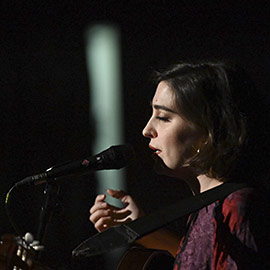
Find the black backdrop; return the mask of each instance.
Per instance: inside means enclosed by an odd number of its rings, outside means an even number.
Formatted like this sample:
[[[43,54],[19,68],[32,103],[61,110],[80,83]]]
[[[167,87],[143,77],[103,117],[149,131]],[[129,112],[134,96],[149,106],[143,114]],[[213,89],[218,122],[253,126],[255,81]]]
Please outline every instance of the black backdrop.
[[[0,195],[1,200],[0,215],[0,234],[14,232],[5,214],[4,205],[5,194],[14,183],[29,175],[41,172],[52,165],[68,160],[78,159],[91,154],[91,142],[95,135],[94,126],[89,120],[89,83],[86,70],[85,51],[83,35],[87,26],[101,22],[117,24],[121,31],[122,60],[125,130],[126,141],[134,145],[141,160],[129,168],[127,177],[128,189],[140,203],[145,205],[148,210],[172,201],[177,197],[186,196],[188,192],[184,185],[175,180],[156,176],[150,171],[151,161],[147,154],[147,141],[141,135],[141,131],[150,113],[149,101],[154,90],[149,80],[152,70],[166,66],[178,60],[204,58],[219,58],[230,59],[245,67],[253,78],[257,86],[267,92],[269,83],[270,60],[269,53],[269,3],[265,1],[220,1],[215,4],[210,1],[96,1],[1,1],[0,6],[0,61],[1,102]],[[96,232],[88,220],[88,209],[94,200],[96,183],[94,174],[76,179],[70,179],[61,185],[60,206],[51,222],[48,231],[46,244],[48,248],[44,255],[44,260],[57,269],[68,264],[71,250],[84,239]],[[38,225],[38,212],[43,201],[42,186],[35,189],[25,188],[15,192],[12,198],[12,207],[16,221],[24,231],[35,232]],[[101,259],[91,263],[98,268],[102,268]]]

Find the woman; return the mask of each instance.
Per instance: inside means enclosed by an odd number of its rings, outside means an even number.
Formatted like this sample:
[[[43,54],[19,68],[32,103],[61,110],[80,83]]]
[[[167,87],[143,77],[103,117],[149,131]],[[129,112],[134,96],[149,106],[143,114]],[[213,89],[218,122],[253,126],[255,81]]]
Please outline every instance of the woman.
[[[227,64],[210,62],[196,64],[186,63],[178,64],[156,75],[157,88],[152,101],[152,115],[142,134],[150,140],[149,147],[154,151],[155,163],[155,171],[159,174],[184,179],[191,189],[194,195],[221,185],[225,182],[244,182],[253,183],[254,179],[259,177],[259,173],[265,173],[262,169],[262,162],[258,162],[258,145],[254,143],[260,131],[256,127],[259,123],[260,119],[257,106],[258,97],[246,75],[243,71]],[[174,269],[248,269],[252,265],[258,267],[258,243],[251,226],[251,203],[254,199],[254,188],[247,187],[230,194],[227,198],[215,202],[192,214],[188,221],[186,235],[181,240],[165,230],[159,230],[137,241],[146,247],[169,250],[175,257]],[[97,196],[94,206],[90,210],[90,220],[95,224],[95,228],[100,232],[111,226],[124,223],[139,217],[144,214],[137,206],[131,196],[122,191],[108,190],[108,194],[123,201],[127,205],[122,209],[118,209],[106,203],[104,194]]]

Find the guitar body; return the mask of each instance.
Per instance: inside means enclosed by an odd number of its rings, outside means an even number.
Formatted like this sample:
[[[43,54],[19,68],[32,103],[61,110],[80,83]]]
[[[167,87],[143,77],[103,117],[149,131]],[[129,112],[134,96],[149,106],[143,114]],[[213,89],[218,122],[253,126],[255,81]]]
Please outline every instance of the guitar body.
[[[172,270],[173,268],[174,259],[173,257],[168,251],[149,249],[134,247],[130,249],[124,254],[124,255],[118,266],[117,270]]]

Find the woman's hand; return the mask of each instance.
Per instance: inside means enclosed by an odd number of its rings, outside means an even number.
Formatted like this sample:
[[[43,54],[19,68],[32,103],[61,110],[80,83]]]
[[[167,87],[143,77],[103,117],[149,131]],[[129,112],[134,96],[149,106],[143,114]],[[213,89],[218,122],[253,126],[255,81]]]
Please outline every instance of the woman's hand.
[[[101,194],[96,197],[95,202],[90,211],[90,220],[98,231],[101,232],[110,227],[115,225],[122,224],[134,220],[143,215],[143,212],[138,207],[131,196],[127,194],[121,190],[117,190],[107,189],[107,193],[111,196],[122,201],[126,205],[122,208],[115,207],[105,202],[106,194]]]
[[[131,196],[120,190],[114,190],[108,189],[107,192],[112,197],[119,199],[124,203],[125,203],[125,207],[119,208],[113,206],[105,202],[106,195],[102,194],[97,196],[94,204],[90,210],[90,221],[94,224],[96,229],[101,232],[112,226],[125,223],[136,219],[144,215],[142,210],[140,210],[136,204]],[[147,248],[168,250],[173,256],[175,256],[179,243],[179,238],[174,234],[164,229],[160,229],[137,240],[137,243]]]

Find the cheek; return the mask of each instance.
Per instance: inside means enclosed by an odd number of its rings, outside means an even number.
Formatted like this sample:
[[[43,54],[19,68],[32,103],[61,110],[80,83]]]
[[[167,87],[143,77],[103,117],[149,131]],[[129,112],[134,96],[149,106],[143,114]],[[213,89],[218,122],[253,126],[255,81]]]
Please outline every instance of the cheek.
[[[181,132],[176,133],[174,137],[172,138],[171,142],[172,148],[171,146],[173,157],[177,163],[178,162],[183,163],[184,160],[190,157],[194,154],[194,149],[196,149],[197,142],[199,141],[199,138],[196,133],[189,131],[191,130],[185,129],[187,130],[181,130]]]
[[[170,139],[172,145],[173,143],[176,149],[177,147],[180,152],[185,148],[189,148],[193,141],[193,134],[191,134],[190,130],[184,128],[182,129],[176,129],[172,130],[170,134],[171,134]]]
[[[167,137],[166,146],[166,153],[165,162],[170,168],[174,168],[181,164],[183,160],[183,157],[186,155],[187,149],[188,148],[186,144],[181,139],[180,141],[179,137],[175,135],[177,134],[173,134],[173,136],[169,136]]]
[[[177,134],[177,138],[179,142],[180,143],[185,144],[189,143],[194,140],[194,135],[196,135],[196,132],[195,132],[188,127],[184,127],[181,129],[176,131],[175,134]]]

